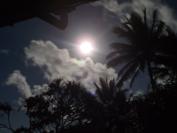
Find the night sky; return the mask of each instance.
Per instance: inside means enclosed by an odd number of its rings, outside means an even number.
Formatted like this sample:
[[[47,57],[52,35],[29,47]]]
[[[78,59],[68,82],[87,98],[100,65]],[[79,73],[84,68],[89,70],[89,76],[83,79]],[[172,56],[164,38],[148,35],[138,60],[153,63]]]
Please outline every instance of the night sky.
[[[117,5],[115,4],[115,0],[111,0],[108,2],[104,0],[104,4],[85,5],[79,6],[74,11],[69,14],[69,23],[67,27],[64,31],[60,30],[49,24],[41,20],[36,18],[15,24],[13,27],[5,27],[0,29],[0,78],[0,101],[10,102],[12,104],[17,104],[19,97],[26,97],[30,94],[22,93],[23,89],[26,91],[24,87],[31,89],[35,89],[34,85],[42,85],[51,81],[51,80],[60,76],[70,80],[75,79],[79,79],[89,87],[92,80],[97,81],[98,77],[94,78],[94,73],[106,77],[116,77],[116,71],[111,68],[107,68],[105,57],[110,51],[109,44],[120,39],[112,33],[112,29],[119,21],[123,13],[129,12],[128,7],[132,7],[132,10],[136,10],[136,4],[139,3],[151,8],[154,6],[161,9],[162,17],[166,22],[177,29],[175,19],[177,0],[163,0],[163,2],[157,0],[157,6],[154,1],[146,0],[134,0],[134,2],[126,2],[118,1]],[[87,39],[93,40],[95,49],[88,57],[81,54],[77,47],[79,41],[86,38]],[[71,64],[73,63],[73,68],[71,67],[65,69],[64,65],[68,63],[60,63],[65,59],[60,60],[53,56],[57,55],[57,53],[52,52],[52,50],[61,52],[64,48],[70,56],[68,57]],[[135,84],[134,88],[146,86],[147,76],[142,74]],[[23,76],[23,81],[19,81],[21,78],[15,77],[11,78],[15,81],[8,84],[9,76],[13,76],[12,73]],[[49,46],[53,48],[48,47],[48,51],[52,53],[46,53],[47,49],[44,45],[48,46],[46,41],[50,41]],[[38,55],[41,64],[37,63]],[[166,11],[170,11],[168,13],[174,13],[169,16]],[[21,89],[18,84],[23,84]],[[60,67],[61,64],[61,69],[55,68],[53,67]],[[26,80],[26,84],[24,84],[24,77]],[[82,71],[78,75],[75,73]],[[38,48],[34,46],[38,44]],[[18,78],[17,81],[13,78]],[[164,7],[166,8],[160,8],[160,6]],[[35,93],[34,91],[29,93]],[[46,60],[42,59],[46,58]]]
[[[105,62],[105,57],[107,52],[108,44],[116,37],[111,34],[111,26],[109,26],[111,22],[105,21],[103,15],[103,9],[95,7],[88,5],[84,5],[79,7],[73,12],[69,16],[69,23],[68,27],[64,31],[57,29],[43,21],[38,19],[33,19],[23,22],[21,22],[12,27],[6,27],[0,29],[0,38],[1,46],[0,58],[2,62],[1,65],[1,72],[0,78],[1,86],[0,101],[6,101],[6,100],[10,101],[19,97],[18,92],[17,94],[16,89],[11,86],[8,87],[5,83],[7,79],[9,74],[13,72],[13,70],[19,70],[27,77],[27,81],[32,85],[36,84],[40,84],[46,81],[43,77],[43,72],[37,67],[32,66],[29,62],[27,63],[25,59],[24,48],[30,45],[31,40],[41,40],[46,41],[51,40],[57,47],[61,48],[67,48],[72,57],[85,58],[78,54],[78,49],[74,47],[76,46],[79,39],[86,38],[88,37],[94,40],[96,47],[99,47],[101,51],[96,53],[93,58],[94,61]]]

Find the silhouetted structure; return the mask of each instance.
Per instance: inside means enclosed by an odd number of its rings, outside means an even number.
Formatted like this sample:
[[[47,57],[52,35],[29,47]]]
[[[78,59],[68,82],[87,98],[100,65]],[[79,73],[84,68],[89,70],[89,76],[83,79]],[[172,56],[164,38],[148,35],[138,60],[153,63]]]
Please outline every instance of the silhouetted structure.
[[[41,19],[51,24],[60,29],[65,29],[68,23],[68,13],[74,10],[76,6],[78,6],[82,4],[86,4],[87,3],[97,1],[95,0],[2,0],[0,6],[0,27],[9,26],[11,26],[19,22],[36,17]]]

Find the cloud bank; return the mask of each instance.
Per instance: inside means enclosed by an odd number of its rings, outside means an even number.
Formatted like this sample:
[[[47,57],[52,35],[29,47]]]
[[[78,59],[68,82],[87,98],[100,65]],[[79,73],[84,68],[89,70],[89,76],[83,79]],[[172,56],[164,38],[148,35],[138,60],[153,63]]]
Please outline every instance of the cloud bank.
[[[78,81],[88,89],[88,90],[93,91],[95,90],[94,82],[98,83],[100,77],[110,79],[117,78],[117,75],[114,69],[110,68],[106,68],[108,67],[104,64],[95,62],[90,58],[82,59],[78,59],[71,57],[68,50],[66,49],[62,49],[58,48],[55,44],[50,41],[38,41],[32,40],[29,46],[30,47],[25,47],[24,50],[26,57],[26,61],[29,61],[33,65],[39,67],[43,70],[44,76],[49,82],[57,78],[63,78],[64,81]],[[39,85],[34,85],[31,89],[30,87],[26,80],[26,77],[22,75],[20,71],[19,70],[15,70],[12,74],[10,74],[6,83],[8,85],[13,85],[17,87],[19,92],[21,93],[22,97],[27,98],[31,96],[37,95],[44,91],[48,90],[48,88],[47,84]]]
[[[25,48],[25,52],[27,60],[31,60],[33,64],[34,65],[39,67],[44,70],[45,79],[46,78],[50,81],[57,78],[62,78],[66,81],[78,81],[82,83],[87,88],[92,89],[94,88],[93,84],[94,82],[98,82],[100,77],[105,78],[112,79],[117,77],[117,74],[116,74],[114,69],[110,68],[109,68],[104,64],[99,63],[95,63],[91,58],[82,59],[78,59],[71,57],[67,49],[62,49],[58,48],[55,44],[50,41],[31,41],[31,42],[30,46]]]
[[[154,9],[158,9],[159,13],[159,18],[163,21],[169,26],[177,32],[177,20],[174,14],[174,12],[172,8],[171,8],[167,5],[162,3],[161,0],[125,0],[125,2],[123,2],[119,3],[119,0],[100,0],[100,1],[95,3],[94,6],[100,6],[104,7],[107,11],[114,13],[114,15],[119,17],[123,15],[125,15],[125,13],[129,13],[133,11],[138,13],[142,15],[142,10],[146,8],[149,14],[150,14],[149,17],[152,17],[152,12]]]

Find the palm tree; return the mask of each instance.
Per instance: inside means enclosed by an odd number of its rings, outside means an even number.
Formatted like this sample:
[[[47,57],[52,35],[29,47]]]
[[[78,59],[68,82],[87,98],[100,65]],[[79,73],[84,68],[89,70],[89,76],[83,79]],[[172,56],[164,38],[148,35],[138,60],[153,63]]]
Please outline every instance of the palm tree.
[[[99,102],[101,103],[103,107],[102,112],[100,110],[100,113],[102,113],[103,124],[105,124],[103,127],[105,128],[104,131],[109,132],[118,132],[122,133],[129,132],[136,132],[138,131],[136,127],[137,125],[136,126],[137,123],[135,115],[136,113],[132,111],[131,106],[131,97],[128,96],[126,92],[127,92],[127,90],[120,88],[118,88],[116,84],[117,84],[115,80],[110,80],[110,81],[100,78],[100,82],[96,84],[95,83],[96,89],[96,96]]]
[[[144,72],[146,68],[147,70],[148,68],[148,72],[152,89],[156,88],[155,87],[155,81],[153,77],[153,74],[152,67],[154,64],[154,57],[157,56],[159,43],[160,44],[162,41],[162,39],[165,35],[165,29],[166,25],[162,21],[158,19],[158,14],[157,10],[154,10],[153,13],[152,19],[150,22],[147,16],[146,9],[143,12],[143,17],[142,17],[137,13],[133,12],[130,16],[130,18],[126,17],[124,22],[122,22],[120,26],[114,28],[114,33],[118,35],[118,37],[123,37],[127,39],[127,43],[116,42],[109,45],[113,48],[113,52],[109,53],[107,57],[109,66],[115,66],[121,64],[124,66],[119,70],[118,74],[120,78],[118,79],[119,81],[118,86],[122,86],[124,81],[131,79],[130,85],[131,87],[133,83],[140,71]]]

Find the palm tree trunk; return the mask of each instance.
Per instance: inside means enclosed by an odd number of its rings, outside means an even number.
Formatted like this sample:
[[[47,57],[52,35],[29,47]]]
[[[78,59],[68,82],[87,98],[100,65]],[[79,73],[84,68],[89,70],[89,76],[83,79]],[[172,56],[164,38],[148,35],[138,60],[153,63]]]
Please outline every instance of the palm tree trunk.
[[[150,61],[147,61],[148,72],[150,80],[151,85],[151,89],[154,91],[156,89],[156,85],[155,81],[153,77],[153,74]]]

